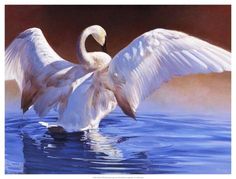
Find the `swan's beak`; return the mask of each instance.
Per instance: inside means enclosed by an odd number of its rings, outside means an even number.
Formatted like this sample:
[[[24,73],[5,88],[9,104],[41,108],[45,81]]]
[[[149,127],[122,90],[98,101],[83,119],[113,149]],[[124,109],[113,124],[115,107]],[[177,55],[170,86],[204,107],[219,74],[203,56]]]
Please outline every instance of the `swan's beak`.
[[[104,44],[102,47],[102,51],[106,53],[107,53],[106,42],[106,40]]]

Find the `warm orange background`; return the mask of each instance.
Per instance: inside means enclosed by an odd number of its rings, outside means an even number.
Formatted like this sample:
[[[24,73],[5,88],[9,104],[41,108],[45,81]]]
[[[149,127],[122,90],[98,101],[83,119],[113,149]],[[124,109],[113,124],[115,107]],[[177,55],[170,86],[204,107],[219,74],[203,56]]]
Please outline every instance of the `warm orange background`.
[[[33,6],[29,5],[25,6],[7,5],[5,8],[5,36],[6,46],[22,31],[31,27],[37,27],[41,28],[47,39],[56,52],[66,59],[76,62],[76,55],[75,46],[78,36],[83,29],[89,25],[98,24],[102,26],[106,29],[108,36],[107,48],[110,55],[114,55],[136,37],[149,30],[157,28],[165,28],[179,30],[201,38],[230,51],[231,47],[231,6],[225,5],[221,6],[214,5],[207,6],[199,5],[183,6],[177,5],[167,6],[163,5],[159,6],[150,5],[146,6],[60,6]],[[198,109],[210,111],[222,110],[230,112],[230,77],[230,73],[213,75],[197,75],[174,80],[164,86],[154,95],[157,103],[162,108],[168,108],[174,105],[186,110]],[[88,38],[87,47],[90,51],[101,49],[92,38]]]

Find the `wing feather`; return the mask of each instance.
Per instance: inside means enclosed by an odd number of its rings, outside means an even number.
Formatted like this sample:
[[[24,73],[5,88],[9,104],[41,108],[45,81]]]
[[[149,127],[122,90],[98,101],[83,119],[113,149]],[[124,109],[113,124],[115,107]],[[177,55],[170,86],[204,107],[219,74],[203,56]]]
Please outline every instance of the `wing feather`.
[[[137,38],[126,47],[123,49],[114,57],[109,66],[109,76],[111,80],[110,84],[117,99],[118,104],[127,115],[134,117],[134,114],[140,102],[161,86],[162,83],[166,82],[175,76],[182,76],[191,74],[219,72],[227,71],[231,71],[231,53],[221,48],[197,38],[181,32],[162,29],[156,29],[145,33]]]

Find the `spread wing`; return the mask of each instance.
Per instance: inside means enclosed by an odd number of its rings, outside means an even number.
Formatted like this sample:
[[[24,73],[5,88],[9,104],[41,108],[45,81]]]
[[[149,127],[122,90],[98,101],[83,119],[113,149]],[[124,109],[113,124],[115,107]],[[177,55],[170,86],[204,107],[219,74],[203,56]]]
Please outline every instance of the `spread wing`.
[[[223,49],[197,38],[181,32],[162,29],[156,29],[143,34],[138,37],[125,48],[123,49],[114,57],[109,66],[109,76],[111,81],[110,83],[119,105],[126,114],[132,117],[135,117],[135,111],[141,101],[162,85],[161,84],[169,80],[175,76],[182,76],[192,74],[217,72],[230,71],[231,69],[231,53]]]
[[[67,97],[70,93],[72,89],[72,83],[79,77],[85,74],[86,72],[82,67],[69,62],[60,57],[51,47],[48,43],[43,34],[41,30],[37,28],[30,28],[18,35],[6,50],[5,55],[5,79],[10,80],[15,79],[20,89],[22,95],[21,98],[21,107],[25,113],[30,106],[34,105],[34,108],[39,115],[42,116],[46,114],[52,107],[55,107],[59,104],[61,107],[65,105]]]

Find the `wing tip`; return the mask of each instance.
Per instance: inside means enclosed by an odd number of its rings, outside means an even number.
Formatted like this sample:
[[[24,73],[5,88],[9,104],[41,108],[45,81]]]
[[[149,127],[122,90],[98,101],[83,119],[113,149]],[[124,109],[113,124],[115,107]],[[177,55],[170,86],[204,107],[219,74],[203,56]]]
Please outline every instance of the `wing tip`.
[[[135,111],[131,109],[133,108],[124,108],[120,106],[123,112],[128,116],[135,120],[136,120],[136,118]]]
[[[27,29],[19,34],[17,37],[17,39],[23,39],[31,35],[38,34],[42,34],[42,30],[41,29],[36,27],[32,27],[32,28]]]
[[[136,117],[135,112],[131,107],[130,110],[127,110],[125,111],[122,109],[124,113],[133,119],[136,120]]]
[[[128,116],[134,119],[135,120],[136,120],[135,111],[135,109],[133,109],[126,97],[123,96],[122,93],[120,93],[116,91],[114,94],[115,94],[116,99],[118,103],[118,104],[124,113]]]

